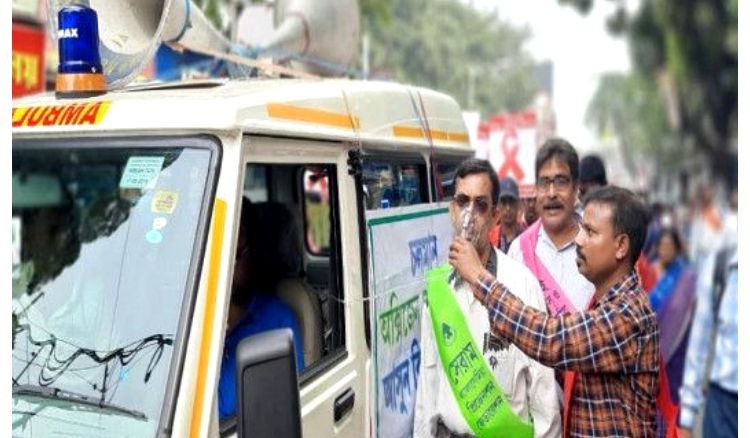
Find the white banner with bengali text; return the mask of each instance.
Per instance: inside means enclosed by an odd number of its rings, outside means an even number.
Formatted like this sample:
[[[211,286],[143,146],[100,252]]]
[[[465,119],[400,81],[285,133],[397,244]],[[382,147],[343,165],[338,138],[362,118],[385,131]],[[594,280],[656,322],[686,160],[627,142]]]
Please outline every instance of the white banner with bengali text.
[[[416,392],[421,360],[420,329],[420,318],[425,288],[425,275],[429,269],[446,262],[452,233],[447,204],[442,203],[367,211],[366,215],[369,247],[370,294],[375,298],[370,301],[371,331],[374,376],[373,389],[373,402],[376,437],[395,438],[412,436]]]

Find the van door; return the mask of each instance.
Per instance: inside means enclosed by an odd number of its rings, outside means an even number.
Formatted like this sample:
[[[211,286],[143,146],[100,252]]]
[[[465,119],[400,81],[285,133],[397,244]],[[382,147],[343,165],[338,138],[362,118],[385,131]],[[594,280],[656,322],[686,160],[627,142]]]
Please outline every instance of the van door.
[[[243,196],[249,200],[253,210],[282,211],[292,225],[259,224],[250,232],[263,234],[262,239],[273,239],[278,227],[282,228],[275,244],[266,241],[268,259],[283,261],[285,267],[278,269],[264,266],[266,272],[279,271],[274,293],[296,316],[299,341],[294,344],[303,350],[303,366],[298,367],[303,436],[362,437],[368,435],[367,420],[366,368],[368,353],[365,337],[362,300],[362,282],[355,183],[347,168],[347,149],[343,144],[334,143],[247,136],[243,141],[244,177]],[[232,421],[222,421],[222,435],[233,434]],[[266,217],[279,218],[279,213],[268,213]]]

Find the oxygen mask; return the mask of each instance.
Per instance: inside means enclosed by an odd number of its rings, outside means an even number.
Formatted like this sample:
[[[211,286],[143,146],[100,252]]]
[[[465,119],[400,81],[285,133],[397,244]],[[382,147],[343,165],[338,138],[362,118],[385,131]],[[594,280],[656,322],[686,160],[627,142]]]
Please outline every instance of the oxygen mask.
[[[461,216],[461,225],[460,236],[468,240],[473,243],[474,237],[474,223],[475,223],[473,215],[473,203],[469,203],[462,211]]]
[[[456,230],[460,233],[460,236],[466,239],[473,244],[475,239],[474,224],[475,223],[473,215],[474,210],[473,207],[473,203],[469,203],[461,212],[461,225],[460,230]],[[463,281],[454,269],[451,269],[451,272],[449,276],[449,281],[453,282],[456,287],[460,285]]]

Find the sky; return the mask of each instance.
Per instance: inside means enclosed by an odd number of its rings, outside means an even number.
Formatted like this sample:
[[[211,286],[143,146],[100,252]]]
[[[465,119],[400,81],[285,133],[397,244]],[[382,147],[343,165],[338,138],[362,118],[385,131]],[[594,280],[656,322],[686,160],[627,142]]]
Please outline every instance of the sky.
[[[532,35],[527,42],[526,49],[537,61],[550,60],[554,63],[554,92],[553,101],[557,119],[557,134],[569,140],[581,153],[598,149],[595,133],[585,125],[586,108],[597,87],[600,75],[607,72],[627,72],[631,67],[627,45],[624,37],[616,38],[609,35],[605,27],[605,19],[614,9],[613,2],[597,0],[588,15],[582,15],[573,7],[559,5],[557,0],[467,0],[480,10],[496,10],[500,19],[519,27],[528,27]],[[628,7],[634,9],[637,5],[636,0],[627,0]]]

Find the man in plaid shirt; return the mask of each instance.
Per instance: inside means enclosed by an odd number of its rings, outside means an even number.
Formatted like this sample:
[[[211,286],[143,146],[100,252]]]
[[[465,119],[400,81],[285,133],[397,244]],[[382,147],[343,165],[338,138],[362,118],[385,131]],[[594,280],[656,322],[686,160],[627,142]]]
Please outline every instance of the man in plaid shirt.
[[[576,237],[578,270],[597,288],[588,310],[565,314],[554,317],[526,306],[504,286],[501,272],[498,280],[483,268],[473,248],[466,240],[459,237],[452,243],[449,256],[450,262],[464,279],[472,284],[475,296],[487,307],[491,326],[495,334],[510,341],[532,358],[547,366],[577,373],[567,410],[565,437],[654,437],[656,433],[656,399],[658,388],[658,366],[659,344],[657,319],[650,306],[648,297],[639,284],[634,268],[644,242],[648,217],[646,208],[631,191],[609,185],[595,190],[584,199],[584,212],[581,230]]]

